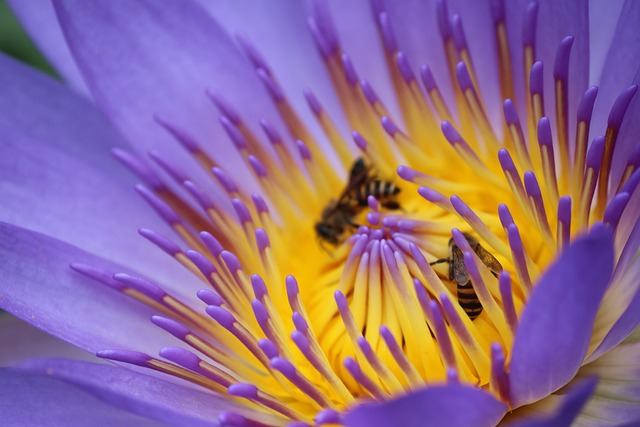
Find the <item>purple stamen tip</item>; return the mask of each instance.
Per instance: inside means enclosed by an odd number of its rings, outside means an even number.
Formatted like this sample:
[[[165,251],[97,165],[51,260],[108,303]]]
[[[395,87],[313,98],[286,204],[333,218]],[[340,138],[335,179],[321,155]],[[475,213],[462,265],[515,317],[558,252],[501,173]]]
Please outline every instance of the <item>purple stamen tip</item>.
[[[264,329],[265,326],[267,326],[267,322],[269,321],[270,317],[265,305],[261,301],[254,299],[251,303],[252,308],[256,319],[259,325]]]
[[[314,418],[314,422],[319,425],[328,424],[342,424],[342,419],[340,413],[334,410],[330,409],[324,409],[318,412]]]
[[[279,86],[271,76],[263,69],[259,68],[257,72],[259,78],[263,83],[274,100],[276,102],[280,102],[284,101],[284,94]]]
[[[250,422],[243,416],[237,413],[232,412],[228,411],[224,411],[219,414],[218,419],[219,424],[220,422],[220,427],[252,427],[254,424]]]
[[[291,305],[293,305],[293,301],[297,298],[299,291],[298,284],[294,276],[290,275],[288,275],[285,280],[288,299]]]
[[[200,238],[207,248],[213,255],[217,257],[224,250],[222,246],[219,242],[214,236],[207,232],[203,232],[205,231],[199,233]]]
[[[359,376],[362,374],[361,368],[360,367],[356,360],[350,357],[346,357],[343,361],[343,364],[345,367],[354,377]]]
[[[536,61],[532,66],[530,73],[530,92],[533,94],[537,94],[542,95],[544,89],[543,84],[543,63],[540,61]]]
[[[319,101],[313,92],[308,88],[304,88],[303,92],[306,100],[313,113],[316,115],[320,115],[323,109]]]
[[[245,35],[241,34],[237,34],[236,38],[245,54],[252,64],[256,69],[261,68],[265,70],[270,74],[271,72],[264,58],[255,46],[248,39]]]
[[[225,250],[221,252],[221,257],[223,260],[225,264],[232,273],[234,273],[237,271],[242,269],[242,267],[237,257],[232,253],[228,251]]]
[[[269,211],[265,201],[264,200],[259,194],[255,193],[251,195],[253,203],[259,213],[268,213]]]
[[[252,384],[246,383],[238,383],[228,386],[227,393],[232,396],[236,396],[245,398],[249,399],[253,399],[257,398],[258,394],[258,390],[256,386]]]
[[[348,310],[349,309],[347,300],[345,296],[341,291],[337,290],[334,293],[334,297],[338,307],[340,311]]]
[[[381,218],[381,214],[378,212],[370,212],[366,214],[366,219],[368,223],[374,226],[380,224]]]
[[[505,13],[504,0],[493,0],[491,3],[491,7],[492,17],[495,24],[499,23],[504,21],[505,17]]]
[[[305,352],[309,350],[310,348],[310,344],[309,340],[305,337],[303,333],[298,330],[294,330],[291,334],[291,338],[292,340],[301,351]]]
[[[421,66],[420,71],[422,81],[427,91],[430,91],[437,88],[436,82],[432,72],[428,65],[425,64]]]
[[[369,195],[367,198],[367,202],[368,206],[370,209],[375,211],[379,210],[380,206],[380,204],[378,200],[372,195]]]
[[[219,120],[225,131],[237,149],[241,150],[245,150],[247,147],[247,142],[244,136],[240,131],[228,118],[224,116],[220,116]]]
[[[602,136],[597,136],[593,141],[591,145],[588,150],[586,158],[586,166],[594,169],[599,170],[602,160],[605,142],[605,138]]]
[[[343,53],[341,56],[341,60],[346,79],[349,85],[354,86],[358,83],[358,76],[352,63],[348,55]]]
[[[498,212],[500,220],[503,226],[503,227],[507,228],[509,225],[514,224],[514,221],[512,216],[506,204],[500,204],[498,208]]]
[[[572,200],[570,196],[563,196],[559,199],[558,206],[558,221],[565,224],[569,224],[571,221],[571,210]]]
[[[623,212],[629,202],[630,196],[628,193],[623,192],[615,195],[613,199],[609,203],[606,208],[604,213],[603,218],[604,223],[614,227],[617,226],[618,222],[619,222]]]
[[[627,159],[627,165],[634,166],[632,167],[637,167],[640,163],[640,144],[637,144],[632,150],[629,155]]]
[[[537,26],[538,6],[538,2],[530,2],[527,8],[524,21],[523,32],[523,44],[526,46],[533,46],[535,42],[536,30]]]
[[[634,171],[629,178],[622,187],[620,191],[621,192],[625,192],[629,194],[633,194],[636,188],[640,183],[640,169],[635,171]]]
[[[438,27],[440,32],[442,36],[445,40],[451,37],[451,29],[447,5],[445,0],[437,0],[436,4],[436,8]]]
[[[226,329],[229,330],[233,327],[236,321],[235,317],[228,311],[221,307],[211,305],[206,307],[205,311],[206,311],[208,315]]]
[[[267,171],[265,165],[257,158],[253,155],[248,155],[247,159],[250,165],[258,177],[266,177],[267,175]]]
[[[258,340],[258,345],[268,359],[271,359],[278,356],[279,355],[279,351],[274,343],[267,339],[262,338]]]
[[[235,183],[228,174],[221,169],[217,167],[213,167],[212,172],[220,184],[225,190],[225,191],[229,193],[234,193],[239,191]]]
[[[189,249],[184,253],[198,269],[202,274],[208,278],[217,271],[216,268],[210,260],[199,252],[195,251],[191,249]]]
[[[467,48],[467,43],[461,18],[459,14],[454,14],[451,21],[452,25],[453,35],[455,45],[458,50],[462,50]]]
[[[224,303],[224,299],[216,292],[212,290],[208,289],[202,289],[197,292],[197,297],[207,305],[216,306],[220,306]]]
[[[113,279],[128,287],[129,287],[138,291],[158,302],[162,302],[163,299],[167,294],[162,288],[151,281],[124,273],[113,274]]]
[[[554,79],[558,80],[562,80],[566,81],[568,78],[569,64],[570,52],[574,41],[574,37],[570,36],[566,36],[561,42],[556,53],[554,68]]]
[[[583,95],[577,111],[577,120],[580,122],[590,122],[592,113],[596,97],[598,93],[598,86],[592,86],[587,89]]]
[[[86,276],[103,284],[119,291],[123,290],[124,286],[120,283],[114,280],[111,273],[101,270],[89,265],[77,262],[73,262],[69,264],[70,268],[75,271]]]
[[[637,91],[638,87],[637,85],[632,85],[621,93],[615,101],[611,109],[608,119],[608,126],[614,128],[618,129],[620,127],[628,107],[632,99]]]
[[[147,364],[152,358],[146,354],[141,352],[126,350],[101,350],[96,353],[96,356],[100,358],[123,362],[132,364],[140,366],[147,366]]]
[[[537,198],[541,198],[541,192],[536,178],[534,172],[530,171],[526,171],[524,175],[524,180],[525,188],[528,194],[532,197]]]
[[[186,175],[170,162],[162,158],[162,157],[158,152],[154,150],[150,150],[148,153],[149,157],[159,166],[166,172],[171,176],[171,178],[178,182],[182,182],[187,179]]]
[[[369,82],[365,80],[361,80],[360,83],[361,88],[365,97],[370,104],[375,104],[379,99],[377,95]]]
[[[381,123],[386,132],[392,137],[394,137],[396,133],[400,132],[400,130],[396,124],[388,117],[387,116],[383,116],[381,120]]]
[[[296,140],[295,142],[296,146],[298,149],[301,156],[304,160],[311,160],[311,152],[307,146],[304,142],[300,140]]]
[[[453,237],[456,244],[463,252],[467,252],[470,256],[471,249],[469,244],[466,238],[462,232],[459,229],[455,228],[451,230],[452,236]]]
[[[358,132],[353,130],[352,135],[353,139],[355,143],[363,152],[367,150],[368,143],[364,137]]]
[[[179,339],[184,340],[186,336],[192,332],[177,321],[161,316],[155,315],[151,317],[152,323],[168,332]]]
[[[157,246],[161,249],[168,254],[173,256],[181,251],[180,247],[167,238],[149,229],[145,228],[140,228],[138,231],[139,234]]]
[[[498,152],[498,158],[502,168],[504,170],[512,173],[516,171],[516,167],[508,150],[501,147]]]
[[[282,139],[277,131],[274,126],[273,126],[265,119],[261,119],[260,122],[261,127],[266,135],[271,144],[277,144],[282,143]]]
[[[504,114],[507,125],[514,125],[518,126],[520,123],[518,115],[512,100],[510,99],[506,99],[503,104]]]
[[[231,106],[231,105],[218,95],[211,91],[210,89],[205,92],[215,105],[219,111],[221,115],[226,117],[236,126],[240,124],[240,118],[238,114]]]
[[[200,358],[191,352],[185,349],[173,347],[168,347],[166,348],[162,348],[159,353],[160,356],[177,364],[187,368],[191,370],[196,370],[199,368]]]
[[[171,207],[167,204],[154,193],[144,186],[140,185],[136,185],[135,188],[136,190],[151,206],[162,218],[162,219],[171,224],[181,223],[179,216],[171,209]]]
[[[316,46],[319,51],[321,55],[325,60],[331,57],[334,52],[334,49],[322,33],[322,31],[315,18],[309,17],[307,21],[309,29],[312,35],[315,42]]]
[[[308,325],[303,315],[297,311],[293,313],[292,318],[294,324],[297,330],[303,333],[308,330]]]
[[[549,119],[546,117],[542,117],[538,123],[537,133],[538,141],[541,146],[546,146],[552,148],[553,146],[551,129]]]
[[[456,66],[456,74],[458,82],[462,90],[473,89],[473,84],[469,73],[465,63],[461,61]]]
[[[258,248],[260,252],[264,252],[266,248],[270,247],[270,241],[268,236],[265,230],[261,228],[257,228],[255,231],[255,236]]]
[[[248,223],[252,221],[251,215],[247,207],[241,200],[234,198],[231,202],[238,219],[242,223]]]
[[[188,180],[184,180],[183,184],[185,188],[194,199],[206,210],[214,208],[213,204],[209,198],[200,187],[197,186],[192,182]]]
[[[134,174],[152,188],[156,190],[163,186],[162,182],[155,176],[153,172],[149,169],[134,155],[116,147],[111,149],[111,154]]]
[[[449,143],[454,144],[459,143],[464,141],[461,136],[451,123],[447,121],[443,121],[441,124],[441,129],[445,137]]]
[[[402,165],[397,168],[397,173],[402,179],[407,181],[412,183],[414,179],[420,176],[423,176],[423,174],[407,166]]]
[[[251,277],[251,282],[254,294],[256,298],[260,299],[267,294],[267,288],[265,283],[263,279],[257,274],[253,274]]]
[[[423,198],[430,202],[435,203],[442,201],[445,199],[441,194],[427,187],[421,186],[423,187],[419,187],[418,192]]]
[[[410,83],[411,81],[415,80],[415,76],[413,72],[412,68],[407,57],[404,53],[400,51],[396,56],[396,61],[399,71],[406,83]]]
[[[190,135],[183,129],[171,123],[165,118],[158,114],[154,114],[153,117],[156,122],[170,134],[190,152],[195,152],[199,151],[199,147],[194,138]]]
[[[292,363],[285,359],[281,357],[276,357],[271,359],[269,365],[273,368],[280,372],[287,377],[291,377],[295,376],[296,372],[295,368]]]
[[[397,44],[395,36],[387,13],[383,11],[378,16],[378,21],[379,27],[381,31],[384,47],[386,52],[390,54],[397,50]]]

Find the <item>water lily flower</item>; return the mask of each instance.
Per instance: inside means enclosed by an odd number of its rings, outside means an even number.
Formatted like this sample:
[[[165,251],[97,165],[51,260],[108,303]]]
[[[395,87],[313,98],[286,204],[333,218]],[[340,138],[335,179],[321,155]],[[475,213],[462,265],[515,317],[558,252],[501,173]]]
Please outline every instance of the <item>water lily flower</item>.
[[[21,343],[33,332],[12,322],[2,325],[2,360],[13,362],[0,371],[0,406],[4,425],[233,426],[469,426],[616,425],[640,421],[640,346],[631,335],[640,321],[639,122],[640,2],[466,1],[462,0],[325,2],[191,1],[106,1],[54,0],[50,3],[11,1],[14,10],[65,81],[60,83],[6,57],[0,57],[0,195],[0,309],[88,353],[81,359],[55,357],[75,354],[56,341],[35,341],[27,350]]]

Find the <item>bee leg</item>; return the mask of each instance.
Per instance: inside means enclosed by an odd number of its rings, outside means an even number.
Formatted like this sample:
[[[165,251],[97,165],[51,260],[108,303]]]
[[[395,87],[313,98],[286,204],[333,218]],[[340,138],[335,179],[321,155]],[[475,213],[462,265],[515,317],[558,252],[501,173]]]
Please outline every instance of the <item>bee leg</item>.
[[[429,265],[433,265],[443,263],[448,263],[450,262],[449,258],[442,258],[444,259],[439,259],[433,262],[430,262]]]
[[[396,210],[400,209],[400,205],[397,201],[393,200],[389,200],[382,203],[380,204],[385,208],[391,210]]]

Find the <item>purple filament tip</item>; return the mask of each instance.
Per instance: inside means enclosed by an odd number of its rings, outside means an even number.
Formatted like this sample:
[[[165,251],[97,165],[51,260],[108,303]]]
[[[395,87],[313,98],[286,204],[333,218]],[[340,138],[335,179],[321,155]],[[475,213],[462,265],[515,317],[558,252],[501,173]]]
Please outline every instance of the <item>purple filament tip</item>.
[[[443,121],[441,124],[441,129],[445,137],[449,143],[454,144],[464,142],[463,138],[461,136],[451,123],[447,121]]]
[[[524,182],[526,191],[528,195],[534,198],[541,200],[541,191],[534,173],[531,171],[527,171],[524,175]]]
[[[245,54],[255,68],[258,69],[260,68],[265,70],[269,74],[271,74],[271,71],[262,55],[255,46],[248,39],[245,35],[241,34],[237,34],[236,38]]]
[[[572,202],[571,197],[567,196],[563,196],[559,199],[558,206],[558,221],[566,225],[569,225],[571,221],[571,208]]]
[[[500,204],[498,208],[498,212],[500,220],[504,228],[506,228],[510,225],[515,223],[512,216],[506,204]]]
[[[182,182],[188,179],[186,175],[174,165],[170,162],[162,158],[162,157],[158,152],[154,150],[149,150],[148,154],[151,159],[174,180],[178,182]]]
[[[447,4],[445,0],[437,0],[436,4],[436,8],[438,27],[440,32],[442,36],[445,40],[451,37],[451,28],[448,11]]]
[[[142,293],[146,296],[158,302],[162,303],[164,298],[167,294],[162,288],[151,281],[124,273],[113,274],[113,279],[119,282],[126,286]]]
[[[379,98],[369,82],[365,80],[361,80],[360,85],[364,95],[368,102],[373,105],[374,104],[379,101]]]
[[[147,366],[148,362],[153,359],[146,354],[141,352],[126,350],[104,350],[96,352],[96,356],[100,358],[123,362],[132,364],[140,366]]]
[[[238,114],[231,106],[231,105],[218,95],[209,90],[206,91],[208,96],[212,101],[222,116],[224,116],[236,126],[240,124],[240,118]]]
[[[358,82],[358,76],[352,63],[348,55],[343,53],[341,56],[341,60],[346,80],[350,86],[355,86]]]
[[[191,135],[185,130],[171,123],[165,118],[161,115],[155,114],[153,117],[156,122],[170,134],[190,152],[196,152],[200,150],[200,149],[193,136]]]
[[[221,257],[228,269],[233,273],[237,271],[242,269],[241,263],[240,262],[236,256],[232,253],[228,251],[225,250],[221,252]]]
[[[265,230],[261,228],[257,228],[255,231],[255,236],[258,248],[260,252],[264,252],[266,248],[270,247],[270,241],[268,236]]]
[[[384,115],[381,119],[381,123],[386,132],[392,137],[394,137],[396,133],[400,132],[400,130],[396,124],[388,117]]]
[[[597,136],[593,141],[591,145],[588,150],[586,158],[586,166],[595,170],[598,171],[600,167],[604,150],[605,140],[604,136]]]
[[[261,299],[268,293],[266,285],[263,279],[257,274],[253,274],[251,277],[251,282],[253,291],[256,298]]]
[[[282,139],[277,131],[274,126],[273,126],[265,119],[261,119],[260,122],[261,127],[268,139],[271,144],[278,144],[282,143]]]
[[[459,14],[454,14],[451,20],[452,29],[455,47],[460,51],[467,48],[467,43],[461,18]]]
[[[212,290],[208,289],[202,289],[197,292],[197,297],[207,305],[216,306],[221,306],[224,302],[223,298],[219,294]]]
[[[288,275],[285,280],[288,299],[291,306],[294,306],[294,302],[297,298],[299,291],[298,284],[294,276]]]
[[[317,414],[314,418],[314,422],[319,425],[328,424],[341,424],[341,417],[340,413],[334,410],[330,409],[324,409],[317,413]]]
[[[425,64],[420,67],[420,74],[424,85],[427,91],[431,92],[429,91],[436,89],[437,87],[435,79],[429,66]]]
[[[267,175],[267,170],[265,165],[256,157],[252,155],[248,155],[247,159],[250,165],[258,177],[266,177]]]
[[[294,330],[290,335],[292,340],[301,351],[305,354],[309,351],[310,347],[310,343],[309,341],[303,333],[297,330]]]
[[[273,358],[278,356],[279,352],[275,344],[269,340],[264,338],[262,338],[258,340],[258,345],[259,347],[268,359],[273,359]]]
[[[99,282],[103,284],[119,291],[123,290],[124,285],[118,282],[113,279],[113,274],[104,271],[89,265],[77,262],[73,262],[68,266],[73,270],[83,275]]]
[[[199,369],[200,358],[191,352],[185,349],[173,347],[167,347],[160,350],[159,355],[164,358],[173,362],[188,369],[196,371]]]
[[[561,42],[556,53],[553,76],[557,80],[562,80],[566,81],[568,79],[569,65],[570,53],[574,40],[573,36],[566,36]]]
[[[504,0],[491,0],[491,7],[492,17],[495,24],[499,23],[504,21],[505,17],[505,9]]]
[[[144,186],[140,185],[136,185],[135,189],[160,216],[164,220],[170,224],[175,224],[181,222],[179,217],[173,210],[173,209],[154,193]]]
[[[221,325],[223,327],[228,330],[232,329],[236,321],[235,317],[228,311],[221,307],[211,305],[206,307],[205,311],[206,311],[208,315]]]
[[[152,323],[168,332],[179,339],[184,340],[187,335],[191,333],[191,331],[183,325],[176,321],[172,319],[161,316],[155,315],[151,317]]]
[[[527,8],[524,21],[523,30],[523,44],[526,46],[534,46],[535,42],[537,24],[538,8],[538,2],[530,2]]]
[[[459,62],[456,66],[456,74],[457,80],[462,90],[473,89],[473,84],[469,73],[466,64],[463,62]]]
[[[207,248],[213,255],[217,257],[224,250],[222,246],[219,242],[214,236],[207,232],[200,232],[199,234],[200,238]]]
[[[182,183],[188,192],[198,203],[204,210],[213,209],[214,205],[207,195],[205,194],[203,190],[192,182],[187,180]]]
[[[370,212],[366,214],[366,219],[368,223],[374,226],[380,224],[381,218],[381,214],[378,212]]]
[[[336,302],[340,312],[347,311],[349,310],[348,304],[347,300],[345,296],[341,291],[337,290],[334,293],[334,298]]]
[[[228,118],[224,116],[220,116],[219,120],[225,131],[237,149],[242,150],[247,150],[247,142],[244,136],[240,131]]]
[[[221,169],[217,167],[213,167],[212,172],[222,187],[224,188],[227,193],[235,193],[239,191],[235,183],[227,173]]]
[[[404,53],[400,51],[396,56],[396,61],[399,71],[406,83],[410,83],[411,81],[415,80],[415,76],[413,72],[412,68],[407,57]]]
[[[577,112],[577,120],[580,122],[590,122],[594,104],[598,93],[598,86],[592,86],[587,89],[584,93],[580,102]]]
[[[629,201],[630,197],[628,193],[623,192],[615,195],[613,199],[610,201],[605,210],[603,218],[604,223],[613,227],[616,227]]]
[[[315,18],[309,16],[308,21],[308,26],[311,33],[315,42],[316,46],[322,57],[326,60],[331,57],[334,52],[331,45],[326,39],[322,33],[322,31]]]
[[[268,322],[270,318],[268,311],[265,306],[260,300],[254,299],[251,303],[252,308],[256,319],[261,328],[265,331],[268,327]]]
[[[608,126],[617,129],[620,127],[629,105],[632,99],[637,91],[638,87],[637,85],[633,85],[623,91],[617,98],[614,103],[611,109],[608,119]]]
[[[510,99],[506,99],[503,104],[504,115],[507,125],[512,125],[519,126],[520,124],[519,118],[516,110],[512,100]]]
[[[358,132],[353,130],[352,135],[353,139],[357,147],[361,149],[364,153],[366,151],[368,144],[368,143],[364,137]]]
[[[265,201],[264,200],[259,194],[255,193],[254,192],[251,196],[255,207],[259,214],[260,213],[268,213],[269,211]]]
[[[402,165],[397,168],[397,173],[402,179],[407,181],[409,182],[413,182],[415,178],[419,177],[424,176],[424,174],[413,169],[407,166]]]
[[[227,391],[229,395],[233,396],[237,396],[249,399],[254,399],[258,397],[258,390],[256,386],[252,384],[244,383],[236,383],[228,387]]]
[[[303,315],[297,311],[292,314],[292,319],[297,331],[302,332],[300,333],[306,334],[307,331],[308,333],[308,325]]]
[[[397,44],[394,32],[393,31],[388,14],[383,11],[378,14],[378,23],[381,33],[385,50],[389,54],[391,54],[397,50]]]
[[[313,113],[316,115],[320,115],[323,109],[319,101],[315,95],[310,89],[306,88],[305,88],[303,92],[306,100]]]
[[[498,158],[501,166],[504,171],[516,176],[519,174],[508,150],[501,148],[498,152]]]
[[[145,165],[134,155],[116,147],[111,150],[111,154],[126,167],[139,178],[141,179],[148,185],[155,190],[164,187],[162,183],[149,168]]]
[[[553,148],[552,136],[551,129],[549,120],[547,117],[543,117],[538,121],[537,133],[538,141],[541,146],[547,146],[551,151]]]
[[[538,94],[542,96],[544,90],[543,79],[543,63],[540,61],[533,63],[530,73],[530,90],[531,94]]]
[[[284,95],[281,89],[272,77],[268,74],[266,70],[259,68],[257,72],[259,78],[263,83],[267,89],[269,93],[275,102],[280,102],[284,101]]]
[[[239,199],[234,198],[231,202],[235,212],[238,219],[241,223],[247,223],[252,222],[251,214],[245,204]]]
[[[307,161],[311,160],[311,152],[308,147],[304,144],[304,142],[300,140],[296,140],[295,143],[302,158]]]
[[[296,370],[292,363],[285,359],[281,357],[276,357],[270,360],[270,367],[271,367],[282,373],[285,377],[290,378],[295,378],[296,374]]]
[[[217,271],[213,263],[209,259],[198,252],[194,250],[186,250],[185,254],[193,263],[204,276],[209,280],[211,280],[211,275]]]

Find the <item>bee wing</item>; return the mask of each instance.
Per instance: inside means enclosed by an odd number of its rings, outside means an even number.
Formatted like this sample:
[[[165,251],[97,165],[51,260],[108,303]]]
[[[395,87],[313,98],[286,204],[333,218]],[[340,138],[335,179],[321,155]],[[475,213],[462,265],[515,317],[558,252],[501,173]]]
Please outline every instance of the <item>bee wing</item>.
[[[489,270],[496,276],[503,270],[502,266],[496,258],[489,252],[480,245],[478,244],[475,249],[475,252],[480,259]]]
[[[464,263],[464,259],[462,250],[458,246],[454,245],[451,248],[450,273],[450,280],[454,280],[459,286],[466,286],[469,282],[469,276]]]
[[[348,183],[336,203],[336,207],[347,208],[357,203],[351,193],[356,189],[364,185],[374,177],[370,175],[371,167],[367,166],[362,158],[358,158],[352,167],[350,174]]]

